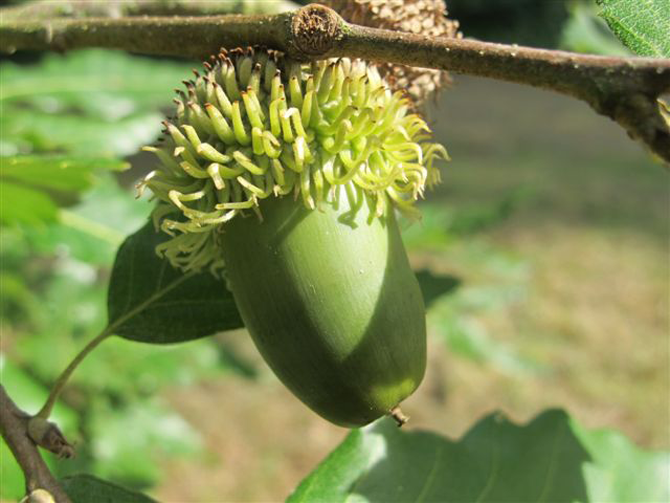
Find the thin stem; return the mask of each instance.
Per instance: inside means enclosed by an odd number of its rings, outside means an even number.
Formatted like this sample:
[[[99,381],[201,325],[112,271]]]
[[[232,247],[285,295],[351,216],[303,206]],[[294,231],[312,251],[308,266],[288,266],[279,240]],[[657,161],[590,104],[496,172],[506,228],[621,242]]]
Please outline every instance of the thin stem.
[[[112,327],[108,326],[98,335],[87,344],[75,357],[57,379],[52,388],[45,404],[35,416],[45,419],[48,419],[57,400],[70,377],[74,371],[87,355],[103,341],[112,334]]]
[[[44,419],[48,419],[59,396],[71,375],[85,357],[102,342],[107,338],[112,335],[118,327],[122,326],[125,322],[145,309],[158,298],[164,295],[194,275],[194,271],[183,275],[167,287],[151,296],[141,303],[111,323],[107,325],[103,331],[86,345],[75,357],[61,374],[54,385],[45,404],[36,416]]]

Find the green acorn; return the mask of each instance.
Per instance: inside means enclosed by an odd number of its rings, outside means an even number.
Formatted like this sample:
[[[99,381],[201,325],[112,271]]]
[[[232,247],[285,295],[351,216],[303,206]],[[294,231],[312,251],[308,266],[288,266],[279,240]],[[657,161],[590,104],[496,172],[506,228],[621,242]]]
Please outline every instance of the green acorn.
[[[428,142],[430,129],[419,115],[408,113],[410,102],[402,93],[390,91],[374,66],[348,59],[302,63],[285,58],[274,51],[236,50],[222,53],[180,93],[175,121],[166,123],[165,140],[159,148],[147,147],[159,157],[161,165],[140,184],[151,189],[159,202],[152,214],[156,225],[173,237],[156,250],[182,270],[225,269],[225,274],[243,319],[259,351],[284,384],[309,407],[332,422],[348,427],[361,426],[389,412],[400,419],[396,406],[416,389],[423,377],[426,361],[425,310],[419,286],[410,268],[397,225],[394,208],[413,219],[419,216],[412,203],[440,178],[434,160],[448,157],[442,145]]]

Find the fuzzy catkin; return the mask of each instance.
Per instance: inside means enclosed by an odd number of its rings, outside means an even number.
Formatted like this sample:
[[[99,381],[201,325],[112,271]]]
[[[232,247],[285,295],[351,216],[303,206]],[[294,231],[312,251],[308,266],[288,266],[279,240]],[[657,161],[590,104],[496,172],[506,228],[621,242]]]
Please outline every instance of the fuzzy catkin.
[[[430,131],[422,117],[410,112],[410,101],[401,91],[391,92],[375,68],[361,61],[342,59],[305,64],[288,59],[273,51],[238,50],[222,53],[191,81],[186,82],[186,92],[179,92],[175,119],[165,123],[163,142],[157,147],[145,147],[159,158],[160,164],[140,185],[140,189],[149,188],[158,200],[153,216],[155,224],[173,237],[157,248],[174,266],[187,270],[222,267],[217,234],[225,231],[225,223],[245,211],[255,212],[262,219],[258,201],[270,197],[293,197],[311,210],[325,204],[337,204],[339,197],[347,197],[353,209],[366,205],[371,208],[373,216],[383,216],[390,204],[411,217],[418,213],[413,204],[426,187],[439,181],[440,174],[433,160],[448,157],[443,146],[428,141]]]

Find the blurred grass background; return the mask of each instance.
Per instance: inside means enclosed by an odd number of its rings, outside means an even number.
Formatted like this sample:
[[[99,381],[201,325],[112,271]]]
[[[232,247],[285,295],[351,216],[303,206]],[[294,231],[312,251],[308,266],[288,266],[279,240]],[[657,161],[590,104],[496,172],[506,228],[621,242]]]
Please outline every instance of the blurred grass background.
[[[486,412],[501,408],[516,420],[527,420],[550,405],[565,408],[587,427],[619,428],[643,448],[670,448],[669,249],[669,174],[616,126],[576,101],[539,90],[487,80],[456,76],[454,86],[443,93],[428,113],[437,139],[445,144],[453,159],[443,170],[443,183],[423,201],[424,222],[405,229],[404,239],[428,301],[429,367],[425,382],[403,407],[412,419],[408,428],[430,428],[457,438]],[[119,340],[106,341],[77,372],[56,413],[56,420],[78,445],[78,458],[52,464],[59,474],[88,471],[149,492],[163,501],[232,501],[276,501],[284,498],[347,433],[312,414],[283,388],[261,360],[243,330],[173,347],[151,347]],[[134,201],[130,186],[151,159],[137,154],[129,158],[135,169],[120,176],[105,176],[68,211],[68,225],[2,227],[0,238],[2,381],[19,404],[31,411],[40,406],[53,379],[75,353],[104,323],[106,286],[114,250],[122,236],[138,228],[150,209],[148,203]],[[479,2],[452,0],[450,9],[466,33],[485,39],[611,53],[626,53],[593,17],[594,8],[585,2]],[[5,113],[2,153],[52,151],[48,126],[16,143],[6,141],[14,123]],[[3,445],[1,473],[4,499],[21,493],[21,477]],[[159,128],[156,111],[136,111],[124,118],[140,128],[124,134],[151,138]],[[107,120],[130,102],[96,95],[96,113]],[[188,65],[166,66],[164,85],[170,88],[188,73]],[[137,147],[119,131],[117,155],[128,155]],[[49,100],[32,103],[46,115],[62,111]]]

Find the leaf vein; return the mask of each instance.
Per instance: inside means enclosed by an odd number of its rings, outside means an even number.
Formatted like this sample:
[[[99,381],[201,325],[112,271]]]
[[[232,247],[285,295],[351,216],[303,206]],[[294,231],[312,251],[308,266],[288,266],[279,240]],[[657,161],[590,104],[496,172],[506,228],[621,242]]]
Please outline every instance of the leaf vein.
[[[438,444],[438,448],[435,454],[434,460],[430,472],[427,477],[423,487],[416,500],[416,503],[420,503],[424,501],[435,481],[437,470],[444,448],[444,444]]]

